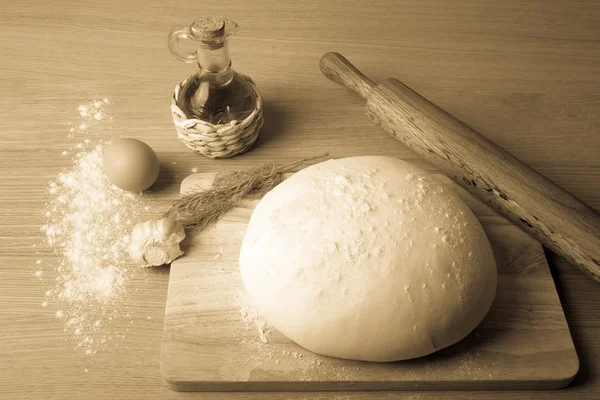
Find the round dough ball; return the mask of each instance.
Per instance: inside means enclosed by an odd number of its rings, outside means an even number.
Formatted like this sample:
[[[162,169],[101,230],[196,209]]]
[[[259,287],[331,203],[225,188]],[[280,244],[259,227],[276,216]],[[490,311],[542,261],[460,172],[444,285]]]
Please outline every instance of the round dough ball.
[[[259,203],[253,213],[241,247],[240,266],[243,283],[260,314],[275,328],[287,337],[310,351],[333,357],[371,361],[394,361],[424,356],[460,341],[480,323],[491,306],[497,286],[497,271],[491,247],[478,220],[456,193],[419,168],[395,158],[367,156],[325,161],[300,171],[269,192]]]
[[[157,155],[150,146],[140,140],[129,138],[115,140],[105,147],[103,158],[103,162],[104,170],[111,183],[124,190],[135,192],[140,192],[148,188],[154,184],[159,174],[159,161]]]

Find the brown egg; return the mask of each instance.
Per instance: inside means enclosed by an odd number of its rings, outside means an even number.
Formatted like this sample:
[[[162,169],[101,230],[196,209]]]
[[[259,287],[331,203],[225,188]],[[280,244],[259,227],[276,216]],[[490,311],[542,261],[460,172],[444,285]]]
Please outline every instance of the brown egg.
[[[157,178],[159,173],[159,161],[157,155],[150,146],[140,140],[129,138],[115,140],[105,147],[103,159],[104,170],[108,178],[113,184],[122,189],[133,192],[140,192],[148,188],[153,185]]]

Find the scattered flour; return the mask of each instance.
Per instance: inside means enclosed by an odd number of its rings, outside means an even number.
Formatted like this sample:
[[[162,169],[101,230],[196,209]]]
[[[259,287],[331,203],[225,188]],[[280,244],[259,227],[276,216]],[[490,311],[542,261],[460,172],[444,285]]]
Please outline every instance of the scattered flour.
[[[280,368],[290,374],[299,373],[296,379],[317,380],[325,374],[333,374],[338,378],[345,379],[345,371],[337,366],[346,362],[321,356],[298,347],[268,325],[267,321],[257,312],[245,290],[240,289],[235,299],[235,303],[240,312],[241,320],[243,329],[236,335],[243,346],[252,349],[252,363],[259,367],[263,366],[276,369]],[[290,350],[281,350],[282,347]]]
[[[246,329],[248,331],[255,329],[261,342],[264,343],[269,343],[269,336],[272,330],[268,325],[265,319],[261,316],[260,316],[255,308],[252,304],[248,295],[245,291],[239,290],[236,298],[236,302]]]
[[[129,234],[134,223],[141,219],[145,201],[141,195],[123,191],[110,183],[104,173],[102,163],[103,143],[93,144],[91,140],[87,139],[70,148],[67,154],[76,153],[72,155],[73,164],[51,180],[47,188],[49,199],[43,212],[47,222],[41,227],[47,245],[56,256],[42,266],[56,277],[51,281],[52,287],[46,291],[42,307],[56,309],[55,315],[64,325],[64,332],[74,338],[77,346],[85,355],[94,355],[101,345],[112,338],[111,332],[105,329],[106,323],[119,315],[119,305],[126,292],[127,281],[133,269],[127,253]],[[92,119],[96,124],[108,116],[107,105],[111,102],[106,98],[81,104],[77,109],[82,119],[76,129],[70,128],[71,137],[88,129]],[[34,276],[42,278],[42,270],[37,270]],[[43,262],[39,259],[35,264],[39,266]]]
[[[110,120],[111,118],[108,108],[111,102],[107,97],[102,99],[89,101],[81,104],[76,108],[80,118],[78,122],[73,125],[69,130],[69,136],[73,138],[76,134],[89,133],[90,128],[97,126],[100,122]],[[102,128],[106,129],[107,126],[104,122]]]
[[[218,252],[214,257],[215,260],[218,260],[222,258],[224,254],[224,250],[223,246],[221,246]]]

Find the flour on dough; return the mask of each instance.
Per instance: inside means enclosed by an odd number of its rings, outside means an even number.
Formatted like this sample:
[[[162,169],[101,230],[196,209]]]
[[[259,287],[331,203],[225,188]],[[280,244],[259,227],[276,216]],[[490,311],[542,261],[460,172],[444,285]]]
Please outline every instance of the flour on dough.
[[[365,156],[326,161],[300,171],[269,192],[259,203],[253,213],[240,251],[240,267],[244,286],[258,310],[274,328],[308,350],[328,356],[369,361],[394,361],[424,356],[460,341],[480,323],[490,308],[496,291],[497,272],[491,247],[478,220],[455,192],[412,164],[391,157]]]

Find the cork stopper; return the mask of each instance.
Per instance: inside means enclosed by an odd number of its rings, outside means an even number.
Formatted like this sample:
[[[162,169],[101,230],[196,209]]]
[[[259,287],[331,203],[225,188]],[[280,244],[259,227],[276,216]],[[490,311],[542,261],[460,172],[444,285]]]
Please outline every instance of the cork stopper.
[[[192,25],[190,29],[194,35],[198,38],[202,40],[209,40],[221,38],[225,35],[225,21],[222,17],[218,16],[204,16],[197,19]]]

